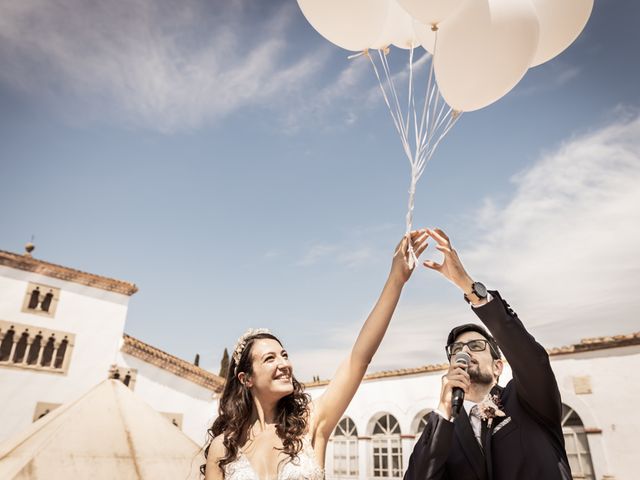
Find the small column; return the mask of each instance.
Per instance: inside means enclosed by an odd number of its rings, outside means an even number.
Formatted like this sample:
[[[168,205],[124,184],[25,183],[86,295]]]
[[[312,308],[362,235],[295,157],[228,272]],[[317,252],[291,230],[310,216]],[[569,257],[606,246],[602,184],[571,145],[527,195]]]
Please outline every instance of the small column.
[[[50,367],[51,369],[55,369],[56,358],[58,350],[61,344],[61,341],[56,341],[54,338],[54,347],[51,359]]]
[[[0,345],[4,339],[6,335],[10,330],[3,331],[5,332],[0,331]],[[7,362],[10,361],[10,357],[11,359],[10,355],[7,360]]]
[[[8,359],[9,362],[13,362],[13,358],[15,354],[15,352],[19,338],[21,338],[16,335],[16,332],[14,332],[13,341],[10,353]]]
[[[28,365],[27,361],[34,338],[30,334],[28,338],[27,337],[27,342],[21,364],[25,366]]]
[[[39,352],[38,351],[38,356],[36,361],[35,366],[39,368],[41,367],[42,358],[44,351],[45,343],[45,339],[46,337],[42,331],[40,331],[39,334],[41,336]]]
[[[374,473],[369,471],[370,461],[370,456],[372,455],[372,451],[371,442],[372,440],[370,436],[359,436],[358,439],[358,459],[359,473],[358,478],[361,480],[366,480]]]

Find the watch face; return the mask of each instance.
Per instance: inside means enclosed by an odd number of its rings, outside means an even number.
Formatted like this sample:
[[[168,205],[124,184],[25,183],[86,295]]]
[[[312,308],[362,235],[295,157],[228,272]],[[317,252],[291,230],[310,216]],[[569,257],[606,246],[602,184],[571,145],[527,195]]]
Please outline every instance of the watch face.
[[[480,298],[486,298],[487,296],[487,290],[484,284],[483,284],[479,282],[475,282],[473,285],[473,290],[476,295]]]

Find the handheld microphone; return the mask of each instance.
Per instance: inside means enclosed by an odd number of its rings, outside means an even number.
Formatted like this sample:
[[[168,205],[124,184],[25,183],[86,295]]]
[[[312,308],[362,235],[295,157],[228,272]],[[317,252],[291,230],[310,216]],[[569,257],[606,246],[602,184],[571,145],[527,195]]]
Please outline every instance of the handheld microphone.
[[[463,389],[459,387],[454,387],[452,390],[452,410],[451,415],[455,418],[460,413],[463,403],[465,394]],[[470,355],[467,353],[462,351],[457,353],[454,357],[454,364],[460,366],[467,368],[471,359]]]

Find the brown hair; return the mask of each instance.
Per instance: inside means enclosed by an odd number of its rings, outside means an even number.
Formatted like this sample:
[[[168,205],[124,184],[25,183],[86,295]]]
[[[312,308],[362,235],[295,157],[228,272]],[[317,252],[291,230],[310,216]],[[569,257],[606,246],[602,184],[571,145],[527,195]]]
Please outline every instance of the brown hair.
[[[225,386],[219,403],[218,416],[207,431],[209,438],[203,453],[206,460],[213,437],[223,434],[223,444],[226,449],[226,455],[218,461],[219,468],[224,471],[224,466],[236,459],[240,448],[246,440],[253,406],[253,401],[251,391],[239,381],[236,372],[244,372],[248,375],[252,375],[252,348],[255,340],[268,338],[276,341],[282,345],[278,338],[269,333],[259,333],[246,340],[246,345],[237,364],[233,355],[227,372]],[[283,442],[282,450],[294,460],[302,448],[302,437],[307,430],[309,395],[305,393],[302,385],[292,376],[293,392],[279,400],[277,404],[277,417],[276,432]],[[206,471],[206,463],[200,466],[200,471],[204,475]]]

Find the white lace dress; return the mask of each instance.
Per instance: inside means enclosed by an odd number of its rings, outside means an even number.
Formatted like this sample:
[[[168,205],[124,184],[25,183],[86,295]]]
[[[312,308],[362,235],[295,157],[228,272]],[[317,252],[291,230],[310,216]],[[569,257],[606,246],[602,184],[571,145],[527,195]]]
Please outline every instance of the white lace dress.
[[[312,445],[308,437],[303,438],[303,447],[296,460],[286,460],[278,474],[277,480],[324,480],[324,469],[319,466],[316,461]],[[260,480],[258,476],[252,467],[247,457],[241,453],[234,461],[226,465],[224,470],[225,480]]]

